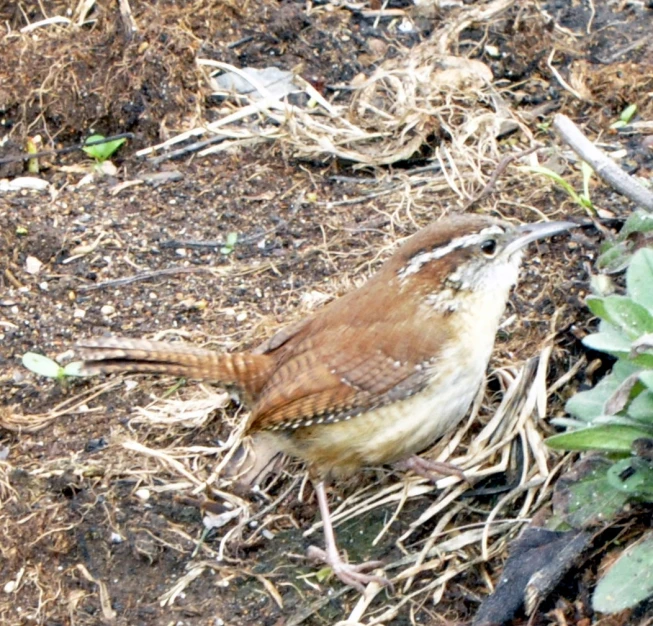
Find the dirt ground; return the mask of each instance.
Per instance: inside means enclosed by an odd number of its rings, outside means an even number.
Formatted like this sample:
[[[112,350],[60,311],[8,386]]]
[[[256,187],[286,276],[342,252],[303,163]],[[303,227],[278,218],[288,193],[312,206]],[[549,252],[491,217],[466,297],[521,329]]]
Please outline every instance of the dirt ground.
[[[550,181],[507,164],[488,193],[470,207],[505,155],[539,144],[578,190],[582,185],[580,171],[565,159],[549,124],[553,113],[566,113],[606,149],[625,151],[619,163],[629,172],[651,180],[653,164],[650,129],[609,129],[626,105],[638,104],[638,120],[653,120],[653,11],[645,2],[516,2],[458,3],[428,10],[399,0],[383,3],[199,0],[184,3],[131,0],[131,22],[114,2],[54,2],[0,2],[0,19],[5,26],[0,45],[0,178],[27,176],[27,161],[1,161],[24,151],[28,138],[41,137],[43,151],[81,143],[89,133],[133,134],[113,159],[117,172],[79,184],[93,164],[81,151],[40,156],[38,177],[51,184],[46,191],[0,191],[0,624],[239,625],[468,623],[500,577],[508,543],[520,529],[516,523],[494,543],[491,558],[482,560],[480,543],[458,548],[439,564],[461,571],[429,587],[441,571],[434,564],[365,602],[334,579],[321,580],[303,554],[311,542],[321,543],[316,502],[302,467],[292,463],[256,493],[240,494],[213,475],[230,449],[247,409],[222,394],[220,388],[149,376],[56,381],[34,375],[21,366],[21,356],[31,350],[54,358],[70,349],[79,338],[106,334],[183,339],[221,350],[246,349],[362,280],[386,258],[396,241],[442,215],[470,209],[520,222],[587,215]],[[452,24],[461,25],[444,42],[446,54],[480,60],[491,70],[493,86],[520,125],[498,138],[495,159],[470,139],[466,145],[481,156],[433,185],[428,167],[447,164],[446,151],[456,149],[449,119],[418,128],[424,142],[408,157],[389,164],[367,164],[303,149],[290,132],[251,146],[244,142],[205,157],[192,152],[157,164],[134,153],[239,109],[213,94],[201,57],[241,68],[275,66],[300,74],[330,103],[347,107],[354,85],[388,60],[397,63]],[[551,385],[586,357],[580,341],[591,322],[582,302],[603,233],[590,228],[535,246],[511,300],[490,367],[492,373],[479,416],[461,447],[489,421],[512,373],[551,344],[547,381]],[[331,488],[333,508],[388,490],[396,499],[364,509],[338,526],[338,539],[352,561],[376,557],[394,565],[422,550],[448,513],[417,523],[441,495],[433,486],[412,492],[395,515],[404,475],[374,467],[349,483]],[[530,619],[518,614],[513,624],[626,624],[645,619],[631,612],[607,620],[593,614],[589,602],[593,574],[570,575]],[[607,231],[617,228],[633,207],[594,177],[590,193]],[[564,400],[606,368],[604,363],[587,371],[583,362],[549,400],[549,416],[563,414]],[[455,526],[482,522],[501,495],[458,500]],[[207,531],[203,516],[226,503],[242,508],[239,519]],[[286,128],[261,114],[240,122],[250,130]],[[519,517],[525,501],[518,498],[501,511],[502,518]],[[69,19],[25,31],[20,29],[55,15]],[[164,420],[161,399],[177,402]],[[232,250],[223,245],[231,232],[239,236]],[[156,171],[175,175],[161,180],[146,178]],[[561,460],[549,452],[550,468]]]

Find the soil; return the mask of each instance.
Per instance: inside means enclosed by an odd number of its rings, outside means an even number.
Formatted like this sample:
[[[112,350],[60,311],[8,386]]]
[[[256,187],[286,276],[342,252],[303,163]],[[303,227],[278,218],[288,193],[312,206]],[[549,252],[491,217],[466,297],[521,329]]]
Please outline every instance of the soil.
[[[220,350],[247,349],[361,281],[385,259],[397,240],[445,213],[460,211],[465,202],[451,192],[419,196],[407,207],[398,194],[377,194],[433,159],[431,150],[392,166],[358,169],[343,159],[300,159],[287,142],[275,141],[201,157],[193,153],[156,167],[134,153],[224,115],[223,102],[211,94],[198,56],[242,67],[276,66],[299,73],[326,97],[345,102],[343,86],[360,74],[369,76],[384,58],[399,58],[438,29],[456,8],[419,12],[409,2],[390,1],[386,8],[405,11],[404,18],[368,15],[382,3],[279,2],[271,0],[130,3],[138,31],[128,34],[117,3],[94,3],[80,25],[50,24],[26,33],[20,29],[55,15],[76,19],[77,3],[46,2],[0,3],[0,20],[7,26],[0,54],[0,159],[22,152],[28,138],[40,135],[44,151],[80,143],[89,134],[133,134],[113,159],[117,172],[79,184],[93,164],[81,151],[40,156],[38,176],[50,184],[49,191],[0,191],[0,578],[0,624],[239,625],[328,624],[347,619],[360,596],[332,579],[317,580],[315,566],[303,558],[308,544],[322,537],[302,535],[319,517],[301,466],[290,465],[260,494],[241,498],[255,514],[277,499],[262,519],[268,535],[253,523],[228,542],[219,560],[224,528],[204,533],[202,517],[215,492],[194,490],[174,466],[124,444],[129,441],[169,453],[191,473],[208,476],[246,409],[234,400],[207,415],[200,425],[160,425],[136,418],[135,409],[169,394],[189,402],[197,398],[198,386],[156,377],[51,380],[34,375],[20,365],[26,351],[55,357],[69,350],[79,338],[108,334],[165,338],[175,335]],[[453,54],[480,59],[491,68],[496,86],[514,110],[532,114],[529,129],[546,146],[558,143],[546,125],[552,112],[562,112],[582,123],[586,132],[626,151],[621,163],[628,171],[651,181],[653,162],[650,135],[606,130],[628,104],[638,104],[640,120],[653,118],[652,10],[637,3],[593,3],[517,2],[489,22],[473,21],[460,30]],[[539,244],[526,264],[505,316],[516,318],[500,332],[490,370],[515,366],[538,354],[548,335],[555,332],[548,382],[558,380],[584,353],[580,340],[591,324],[583,303],[602,233],[590,227],[573,236]],[[419,549],[437,522],[431,521],[404,546],[396,541],[431,503],[429,495],[411,498],[379,545],[371,542],[394,513],[394,505],[371,511],[337,527],[340,544],[352,560],[376,558],[392,561]],[[441,598],[418,594],[383,623],[469,623],[479,603],[500,576],[504,555],[449,581]],[[551,183],[510,169],[474,210],[521,221],[587,215]],[[565,581],[529,624],[598,623],[587,601],[592,577]],[[633,207],[594,178],[591,197],[609,229],[616,229]],[[331,491],[334,502],[376,484],[379,488],[401,482],[401,474],[373,469]],[[551,412],[561,414],[565,399],[589,380],[583,367],[551,400]],[[27,176],[27,161],[0,163],[0,177]],[[565,88],[553,77],[546,60],[555,48],[554,64],[572,84]],[[494,377],[484,409],[487,418],[501,386]],[[161,599],[189,574],[181,592],[170,603]],[[153,171],[176,174],[163,182],[146,180]],[[389,596],[377,596],[373,615],[380,615]],[[579,189],[580,173],[568,169],[567,176]],[[468,508],[492,508],[491,497]],[[235,245],[225,246],[229,233],[238,233]],[[631,613],[609,623],[629,624]]]

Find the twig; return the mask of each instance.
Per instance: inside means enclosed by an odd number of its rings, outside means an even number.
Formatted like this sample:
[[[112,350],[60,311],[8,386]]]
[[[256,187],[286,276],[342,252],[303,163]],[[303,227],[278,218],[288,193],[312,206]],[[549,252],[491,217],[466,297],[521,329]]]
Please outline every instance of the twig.
[[[223,142],[229,138],[227,135],[219,134],[205,140],[194,142],[176,150],[171,151],[150,159],[151,164],[156,166],[165,161],[177,158],[185,155],[189,153],[198,151],[208,146]]]
[[[233,49],[245,44],[253,40],[254,36],[250,35],[240,38],[234,42],[228,44],[227,47],[229,49]]]
[[[87,292],[114,286],[124,285],[161,276],[166,276],[183,273],[188,273],[205,272],[212,273],[214,268],[200,266],[196,267],[176,267],[150,271],[145,272],[131,276],[115,279],[92,285],[81,286],[78,291],[83,292]]]
[[[653,212],[653,193],[647,189],[625,172],[611,159],[591,142],[570,119],[562,114],[554,116],[553,127],[565,143],[583,160],[589,164],[600,178],[618,192],[631,200],[641,207]]]

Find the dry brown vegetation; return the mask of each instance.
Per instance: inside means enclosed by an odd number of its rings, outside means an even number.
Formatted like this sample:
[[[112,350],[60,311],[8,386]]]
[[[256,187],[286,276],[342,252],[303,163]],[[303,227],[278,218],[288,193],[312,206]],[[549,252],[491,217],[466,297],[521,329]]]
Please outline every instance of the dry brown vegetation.
[[[627,104],[637,103],[641,121],[653,119],[650,10],[633,3],[483,2],[431,10],[400,1],[388,3],[389,17],[379,13],[381,3],[233,1],[84,3],[57,1],[0,4],[3,25],[0,76],[0,160],[25,149],[26,138],[40,134],[46,149],[78,143],[90,132],[135,134],[115,159],[117,174],[79,185],[87,159],[81,152],[40,157],[40,176],[51,184],[47,192],[0,192],[0,583],[0,623],[13,624],[370,624],[467,623],[499,579],[509,543],[532,515],[545,515],[552,485],[570,462],[544,447],[548,418],[562,413],[565,398],[601,373],[602,363],[588,365],[580,341],[589,318],[582,304],[601,234],[589,228],[565,240],[539,244],[531,255],[502,325],[486,387],[464,428],[428,454],[457,462],[489,492],[471,499],[452,477],[433,483],[378,467],[331,491],[340,540],[351,559],[383,558],[396,593],[371,588],[365,597],[325,579],[303,558],[308,541],[321,541],[314,497],[302,466],[290,463],[253,494],[240,492],[220,474],[239,440],[245,410],[219,388],[141,376],[62,383],[35,377],[20,366],[20,357],[29,350],[54,356],[68,350],[78,337],[108,332],[157,338],[177,336],[222,350],[251,346],[367,277],[400,239],[443,214],[477,210],[518,222],[586,216],[553,184],[522,169],[535,161],[556,169],[580,190],[578,163],[547,128],[552,112],[565,112],[610,151],[626,150],[621,165],[643,177],[651,177],[650,125],[618,134],[608,128]],[[243,101],[215,96],[214,62],[233,68],[278,66],[304,78],[287,102]],[[587,598],[592,576],[568,579],[533,615],[532,624],[593,623]],[[591,196],[610,229],[633,208],[595,179]],[[219,140],[172,161],[165,150],[218,136]],[[0,178],[25,175],[23,161],[0,163]],[[231,255],[220,252],[220,245],[232,231],[240,237]],[[147,174],[173,170],[177,178],[153,183]],[[28,256],[43,263],[37,273],[27,271]],[[629,613],[609,623],[633,623]],[[56,16],[70,19],[30,27]]]

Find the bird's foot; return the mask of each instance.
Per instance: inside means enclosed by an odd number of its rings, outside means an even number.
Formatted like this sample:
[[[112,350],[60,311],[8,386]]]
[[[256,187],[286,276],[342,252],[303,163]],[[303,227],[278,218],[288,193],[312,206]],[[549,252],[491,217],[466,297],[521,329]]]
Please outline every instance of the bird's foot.
[[[410,470],[419,475],[430,480],[436,480],[436,477],[447,476],[455,476],[470,484],[468,479],[460,468],[450,463],[440,462],[427,459],[414,455],[405,460],[394,464],[397,469],[404,470]]]
[[[315,546],[310,546],[307,553],[308,557],[324,563],[332,569],[334,574],[345,584],[355,588],[362,593],[366,592],[364,587],[370,583],[374,582],[382,586],[393,587],[389,580],[382,576],[364,573],[367,571],[382,567],[383,563],[380,561],[370,561],[355,565],[344,562],[339,554],[331,555],[326,551]]]

